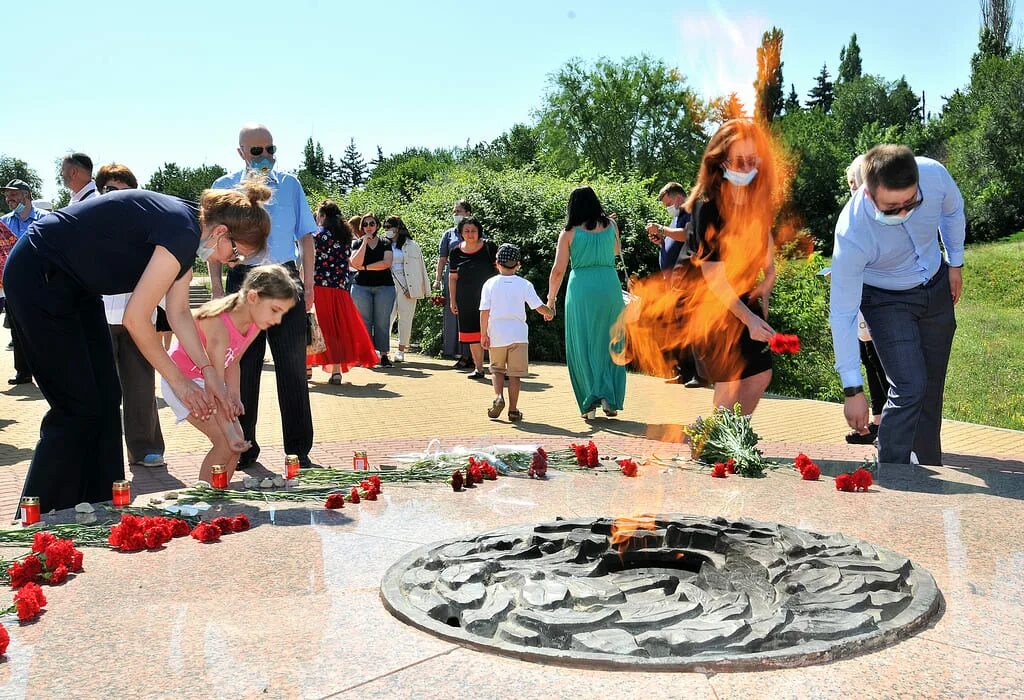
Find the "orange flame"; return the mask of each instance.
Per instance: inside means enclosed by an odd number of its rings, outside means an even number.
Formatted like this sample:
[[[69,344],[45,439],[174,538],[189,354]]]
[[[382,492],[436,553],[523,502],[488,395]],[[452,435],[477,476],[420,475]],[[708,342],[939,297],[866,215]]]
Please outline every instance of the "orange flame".
[[[757,78],[754,85],[756,94],[755,115],[758,119],[767,122],[771,121],[767,101],[769,88],[781,79],[781,58],[783,38],[782,32],[774,26],[771,31],[763,33],[762,44],[757,50]],[[781,85],[776,86],[781,90]]]
[[[611,528],[610,541],[611,546],[616,548],[621,557],[628,549],[634,535],[639,532],[656,530],[656,526],[653,516],[619,517],[613,523]]]

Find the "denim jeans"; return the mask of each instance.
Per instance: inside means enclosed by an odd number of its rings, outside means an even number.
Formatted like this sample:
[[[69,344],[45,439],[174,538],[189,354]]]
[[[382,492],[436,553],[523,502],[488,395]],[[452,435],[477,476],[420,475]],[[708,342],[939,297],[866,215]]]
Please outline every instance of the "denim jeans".
[[[861,308],[889,383],[888,394],[878,434],[880,463],[910,464],[910,451],[915,452],[921,465],[942,465],[941,428],[944,385],[951,346],[956,327],[947,267],[944,263],[927,284],[907,290],[895,291],[864,285]]]
[[[371,286],[353,285],[351,292],[352,299],[374,343],[375,349],[383,355],[388,354],[390,345],[390,320],[396,297],[396,291],[394,286]]]

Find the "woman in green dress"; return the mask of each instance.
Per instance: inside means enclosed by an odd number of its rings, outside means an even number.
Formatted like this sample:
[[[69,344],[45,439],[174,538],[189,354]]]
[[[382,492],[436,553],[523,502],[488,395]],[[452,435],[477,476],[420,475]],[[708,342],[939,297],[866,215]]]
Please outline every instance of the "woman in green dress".
[[[570,262],[572,268],[567,286],[565,310],[566,353],[570,379],[582,417],[587,420],[595,418],[598,405],[609,416],[615,416],[623,407],[626,379],[625,368],[613,362],[611,350],[612,328],[624,308],[622,292],[614,264],[620,249],[619,235],[614,220],[605,214],[599,199],[591,187],[583,186],[575,189],[568,198],[566,227],[559,237],[555,260],[549,279],[548,306],[554,309],[561,283]]]

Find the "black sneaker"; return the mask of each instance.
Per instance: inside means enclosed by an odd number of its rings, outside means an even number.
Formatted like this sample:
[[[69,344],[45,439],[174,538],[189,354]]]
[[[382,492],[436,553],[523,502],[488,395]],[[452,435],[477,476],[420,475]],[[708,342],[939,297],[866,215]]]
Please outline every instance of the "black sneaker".
[[[470,379],[476,380],[485,378],[485,373],[477,370],[472,371],[470,374],[466,376]]]
[[[393,363],[390,360],[386,354],[382,355],[379,364],[380,367],[384,368],[388,368],[393,367]]]
[[[869,445],[874,443],[877,437],[878,427],[874,424],[869,424],[869,432],[865,434],[861,434],[856,431],[852,431],[845,436],[845,441],[849,444],[858,444]]]

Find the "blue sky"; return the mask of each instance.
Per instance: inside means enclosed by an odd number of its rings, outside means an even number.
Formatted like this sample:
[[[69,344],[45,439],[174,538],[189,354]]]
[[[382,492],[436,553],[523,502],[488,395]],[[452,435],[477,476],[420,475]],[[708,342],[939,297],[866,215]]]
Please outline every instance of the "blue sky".
[[[54,161],[69,149],[85,151],[98,163],[120,161],[132,168],[143,182],[166,160],[188,165],[218,163],[232,169],[241,164],[235,151],[238,126],[249,120],[263,121],[273,129],[281,168],[297,168],[305,140],[312,135],[330,153],[340,154],[353,136],[369,161],[379,144],[386,154],[412,146],[452,146],[492,139],[516,122],[526,121],[541,102],[548,76],[572,57],[616,59],[645,52],[679,68],[704,97],[736,91],[750,97],[760,33],[774,25],[784,30],[784,78],[804,97],[824,61],[834,76],[840,49],[857,32],[865,71],[893,79],[905,74],[914,90],[926,92],[929,111],[938,111],[941,97],[966,83],[981,16],[975,0],[819,2],[800,0],[680,0],[674,1],[528,0],[512,3],[392,0],[333,2],[326,0],[149,3],[118,0],[94,3],[40,0],[11,4],[4,12],[7,99],[0,115],[0,152],[27,160],[46,180],[44,195],[55,195]]]

